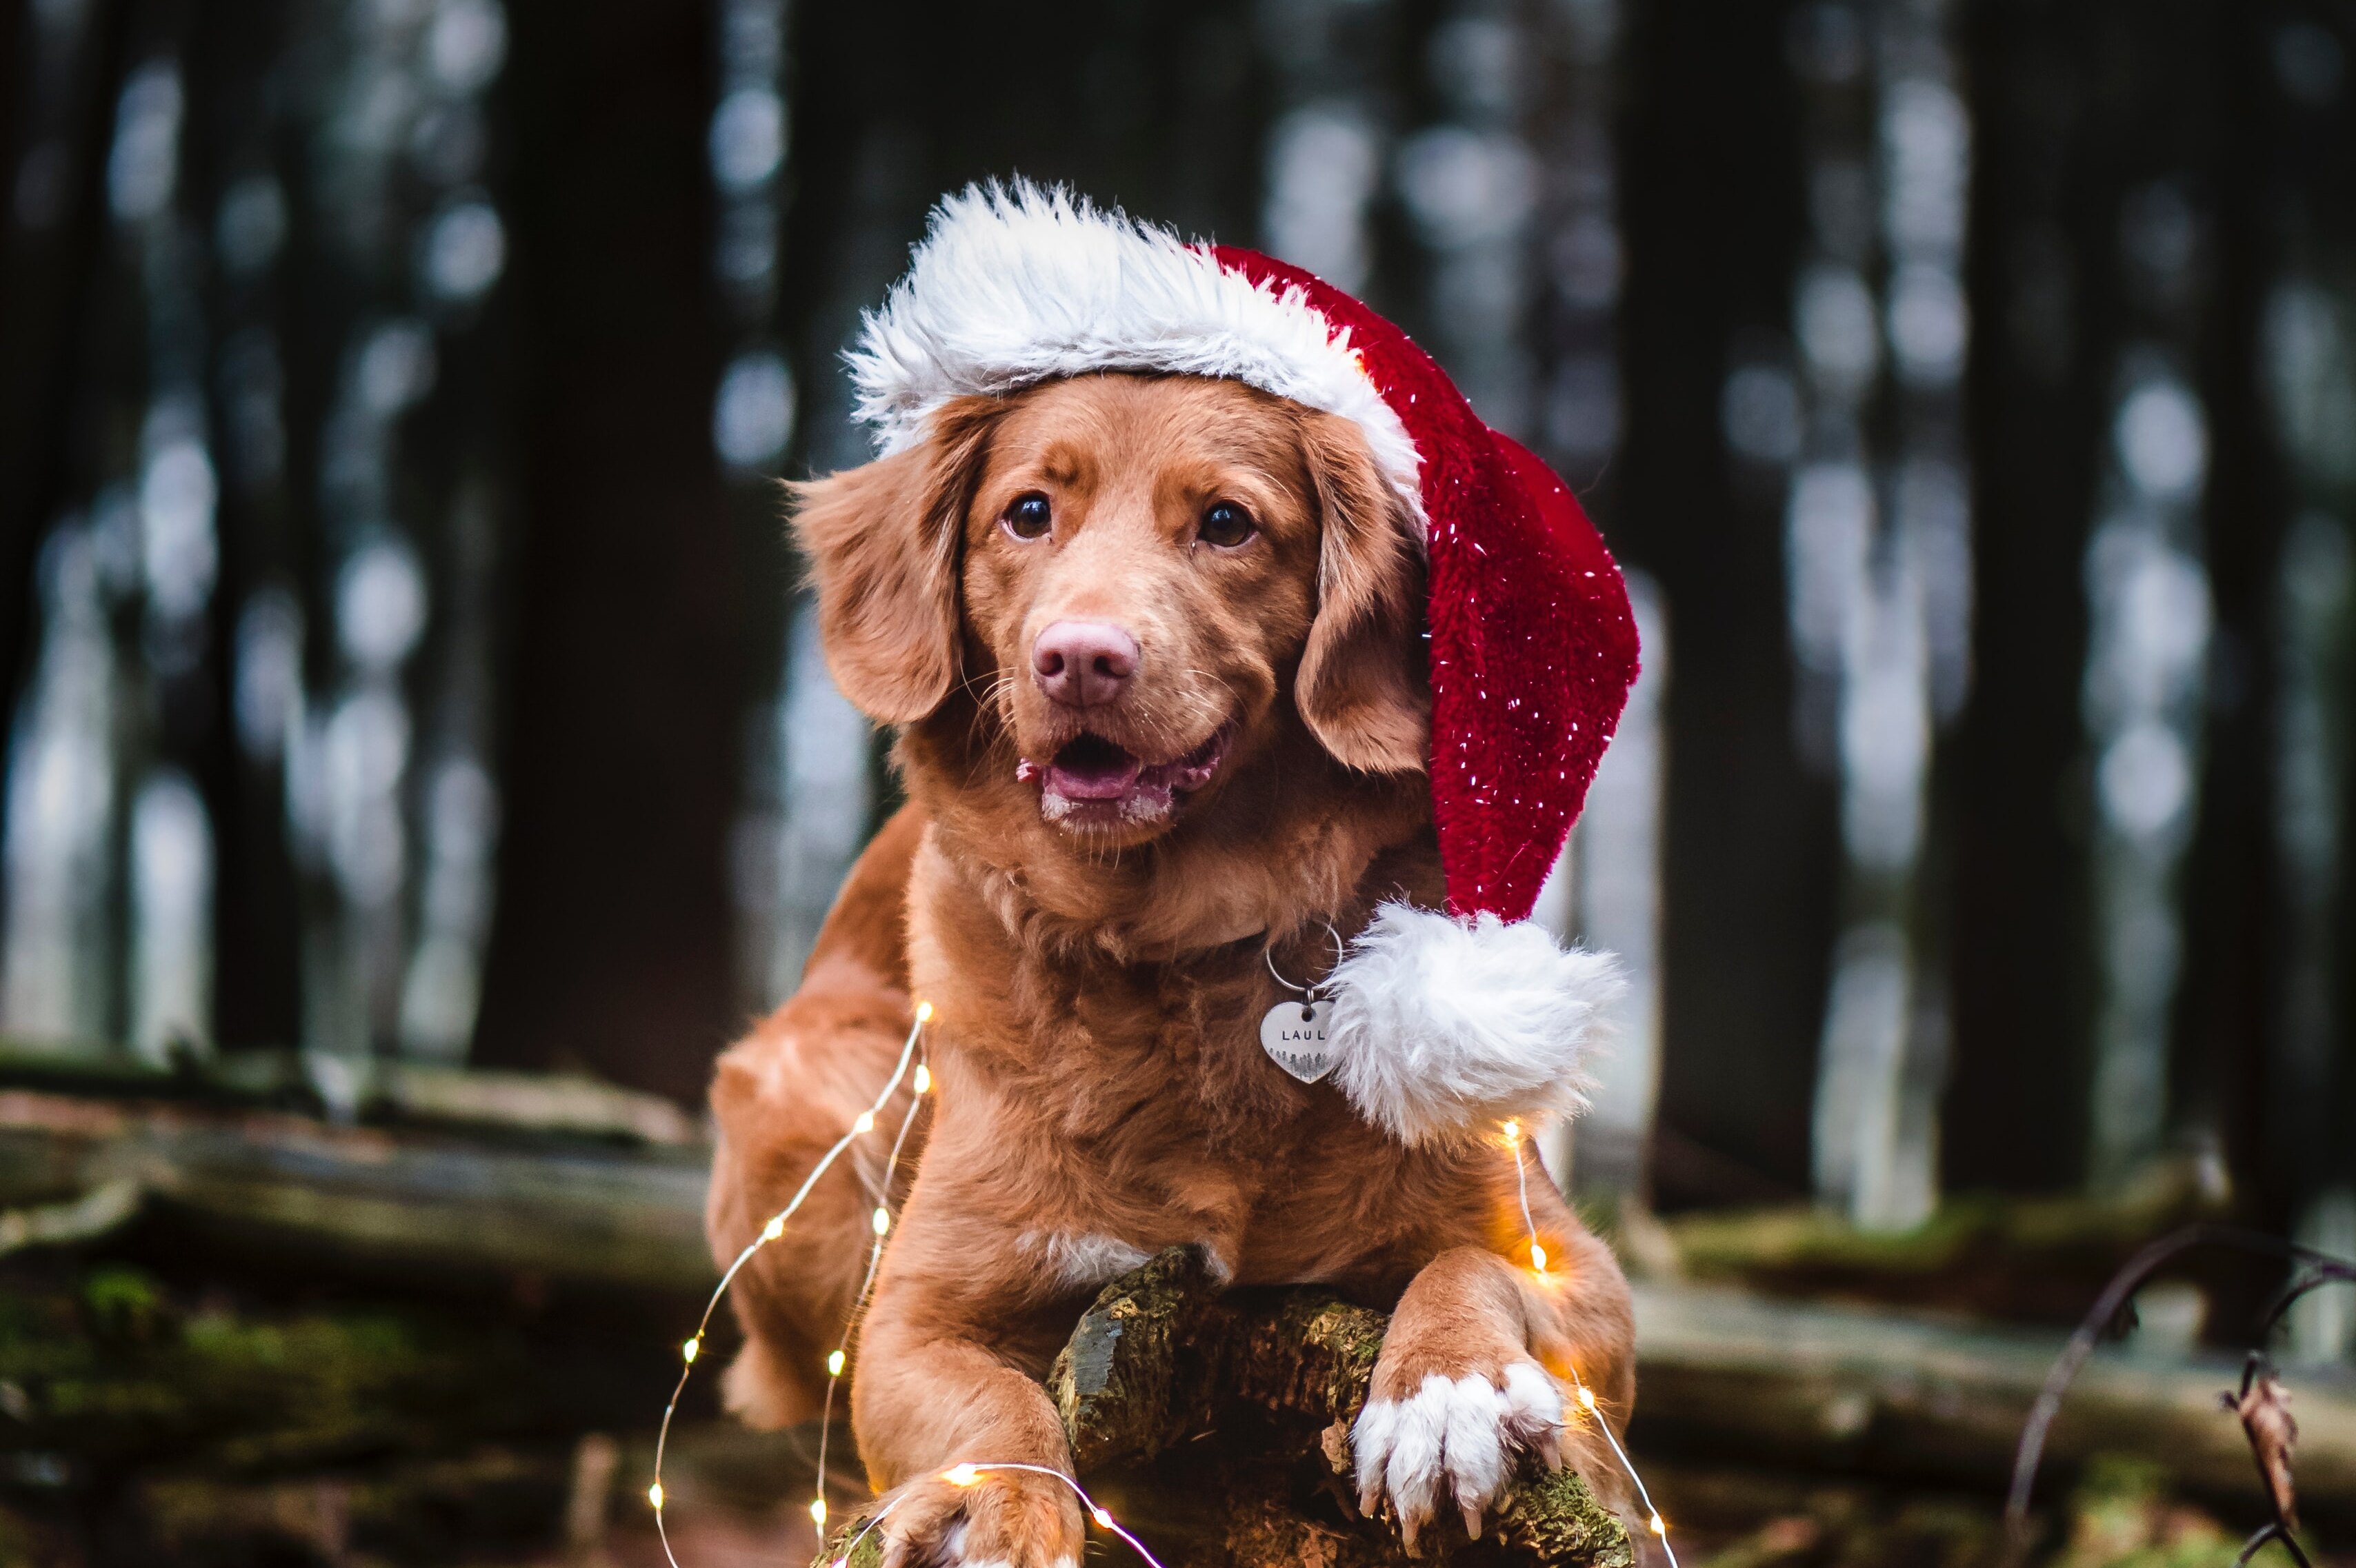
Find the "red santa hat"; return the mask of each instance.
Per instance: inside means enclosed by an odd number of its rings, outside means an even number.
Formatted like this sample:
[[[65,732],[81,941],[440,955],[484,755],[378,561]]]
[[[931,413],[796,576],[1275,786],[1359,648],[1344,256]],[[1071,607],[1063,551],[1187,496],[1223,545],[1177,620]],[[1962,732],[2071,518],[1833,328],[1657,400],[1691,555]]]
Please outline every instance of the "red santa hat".
[[[959,395],[1001,395],[1055,378],[1101,371],[1183,373],[1230,379],[1353,421],[1417,522],[1428,557],[1432,799],[1450,907],[1444,915],[1386,905],[1333,975],[1336,1080],[1370,1118],[1417,1142],[1505,1115],[1537,1116],[1581,1107],[1579,1062],[1619,981],[1608,956],[1564,952],[1526,920],[1578,812],[1637,671],[1638,636],[1621,576],[1599,536],[1565,485],[1523,445],[1487,426],[1433,360],[1393,324],[1312,274],[1248,250],[1194,243],[1066,194],[1022,182],[976,186],[941,203],[905,278],[867,322],[850,360],[865,420],[887,453],[919,439],[932,412]]]

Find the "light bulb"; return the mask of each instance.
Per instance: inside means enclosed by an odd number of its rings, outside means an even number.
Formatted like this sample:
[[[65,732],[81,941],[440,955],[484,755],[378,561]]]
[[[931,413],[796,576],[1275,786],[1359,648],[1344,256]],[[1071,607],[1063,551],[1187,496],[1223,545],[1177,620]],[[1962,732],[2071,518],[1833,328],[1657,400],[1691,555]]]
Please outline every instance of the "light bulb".
[[[1578,1400],[1583,1409],[1591,1413],[1596,1409],[1596,1400],[1590,1390],[1582,1385],[1578,1390]]]
[[[978,1477],[977,1467],[969,1463],[960,1463],[944,1473],[943,1478],[952,1485],[962,1488],[974,1485]]]
[[[772,1217],[765,1225],[762,1232],[762,1236],[765,1241],[775,1241],[781,1237],[785,1229],[785,1217],[781,1214]]]
[[[1532,1265],[1537,1272],[1544,1273],[1547,1265],[1547,1256],[1542,1245],[1534,1241],[1529,1246]]]
[[[826,1522],[828,1510],[826,1502],[822,1497],[814,1499],[809,1507],[809,1511],[815,1524],[822,1530]]]
[[[856,1118],[852,1125],[852,1133],[862,1135],[871,1131],[874,1125],[874,1117],[871,1112],[862,1112]]]
[[[1649,1522],[1649,1529],[1657,1536],[1665,1537],[1665,1524],[1660,1515],[1655,1512],[1651,1517]]]
[[[920,1062],[916,1068],[914,1077],[914,1088],[916,1094],[921,1095],[929,1092],[932,1084],[932,1077],[927,1064]]]
[[[688,1339],[682,1346],[682,1354],[684,1361],[691,1366],[697,1359],[700,1351],[700,1337]]]
[[[830,1376],[840,1377],[844,1370],[845,1362],[845,1355],[843,1349],[838,1349],[828,1355],[826,1365]]]
[[[1101,1528],[1108,1530],[1115,1528],[1113,1517],[1101,1507],[1092,1509],[1092,1516],[1096,1523]]]
[[[648,1493],[648,1499],[653,1509],[659,1511],[663,1506],[664,1497],[664,1488],[659,1480],[650,1485]]]
[[[872,1223],[875,1235],[882,1237],[888,1232],[891,1221],[888,1211],[880,1206],[873,1211]]]
[[[1518,1121],[1515,1119],[1506,1119],[1502,1125],[1503,1136],[1509,1147],[1517,1146],[1520,1134]]]
[[[919,1024],[927,1023],[932,1017],[934,1009],[929,1002],[919,1001],[915,1009],[915,1020]]]

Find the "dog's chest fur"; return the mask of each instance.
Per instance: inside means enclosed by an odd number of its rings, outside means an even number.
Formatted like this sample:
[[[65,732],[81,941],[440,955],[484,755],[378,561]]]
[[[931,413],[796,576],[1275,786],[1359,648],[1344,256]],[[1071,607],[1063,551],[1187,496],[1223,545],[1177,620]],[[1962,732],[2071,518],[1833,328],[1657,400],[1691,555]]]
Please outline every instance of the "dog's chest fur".
[[[1260,1017],[1289,995],[1269,976],[1262,942],[1250,939],[1168,960],[1125,962],[1082,945],[1034,944],[1000,917],[983,891],[937,855],[920,858],[911,893],[911,963],[917,992],[936,1001],[947,1060],[941,1125],[926,1160],[953,1159],[971,1206],[1019,1217],[1018,1247],[1048,1291],[1090,1287],[1168,1244],[1200,1245],[1215,1273],[1247,1283],[1331,1282],[1379,1294],[1428,1236],[1483,1208],[1482,1182],[1453,1156],[1409,1152],[1365,1124],[1330,1083],[1300,1084],[1268,1057],[1258,1037]],[[1278,950],[1296,976],[1318,972],[1323,928]]]

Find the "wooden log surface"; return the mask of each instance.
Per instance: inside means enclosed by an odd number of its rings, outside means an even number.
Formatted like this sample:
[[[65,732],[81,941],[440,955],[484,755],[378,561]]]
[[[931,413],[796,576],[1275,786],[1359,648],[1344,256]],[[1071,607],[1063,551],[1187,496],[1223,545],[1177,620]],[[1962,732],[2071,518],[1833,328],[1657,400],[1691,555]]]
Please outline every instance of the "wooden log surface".
[[[107,1194],[102,1219],[121,1221],[151,1211],[270,1245],[373,1267],[526,1274],[681,1293],[708,1289],[714,1275],[700,1224],[709,1154],[698,1146],[518,1143],[418,1131],[339,1126],[290,1114],[170,1104],[103,1101],[17,1089],[0,1095],[0,1251],[16,1231],[28,1243],[66,1210]]]
[[[347,1126],[216,1097],[152,1100],[152,1074],[111,1095],[0,1088],[0,1249],[83,1238],[145,1211],[191,1221],[326,1264],[530,1275],[679,1296],[684,1310],[714,1279],[700,1226],[707,1151],[699,1144],[647,1138],[660,1116],[552,1115],[525,1082],[498,1088],[525,1113],[505,1120],[495,1096],[461,1084],[466,1115],[443,1120],[408,1114],[380,1125]],[[1644,1445],[1981,1486],[2002,1478],[2016,1436],[2062,1338],[2051,1329],[2008,1329],[1916,1312],[1764,1297],[1732,1289],[1647,1283],[1637,1287],[1640,1388],[1635,1436]],[[2082,1375],[2048,1445],[2057,1473],[2106,1450],[2150,1456],[2210,1495],[2241,1497],[2254,1483],[2245,1444],[2213,1400],[2238,1371],[2230,1359],[2169,1360],[2105,1348]],[[2318,1504],[2356,1508],[2356,1387],[2347,1376],[2291,1368],[2288,1379],[2301,1431],[2297,1459],[2301,1497]],[[1084,1444],[1115,1442],[1081,1424]]]
[[[2009,1469],[2015,1443],[2063,1339],[2051,1331],[2010,1329],[1881,1308],[1776,1300],[1725,1289],[1638,1284],[1639,1381],[1636,1441],[1751,1458],[2001,1487]],[[2218,1408],[2218,1394],[2239,1382],[2240,1360],[2220,1355],[2189,1359],[2104,1348],[2079,1373],[2046,1445],[2047,1465],[2064,1475],[2100,1453],[2133,1454],[2157,1460],[2190,1488],[2212,1497],[2254,1499],[2255,1471],[2239,1423]],[[2356,1379],[2346,1370],[2292,1369],[2287,1379],[2300,1431],[2296,1461],[2301,1499],[2356,1507]]]

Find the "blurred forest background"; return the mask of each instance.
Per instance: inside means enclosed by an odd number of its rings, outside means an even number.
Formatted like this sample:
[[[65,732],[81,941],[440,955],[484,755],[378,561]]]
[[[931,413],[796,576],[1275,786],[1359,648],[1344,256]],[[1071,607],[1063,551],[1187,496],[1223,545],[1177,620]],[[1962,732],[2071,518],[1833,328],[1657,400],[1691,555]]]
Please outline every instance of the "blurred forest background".
[[[2201,1159],[2272,1228],[2356,1232],[2356,1090],[2340,854],[2350,813],[2349,508],[2356,499],[2356,155],[2345,5],[2320,0],[1892,0],[1729,6],[1667,0],[1284,0],[1063,6],[507,5],[498,0],[17,0],[0,32],[8,186],[0,346],[0,684],[10,699],[0,1020],[16,1040],[152,1053],[249,1045],[590,1071],[692,1102],[715,1048],[790,987],[813,927],[891,786],[813,653],[773,480],[862,460],[836,356],[947,188],[1016,171],[1306,264],[1411,326],[1497,424],[1534,443],[1579,489],[1640,587],[1652,671],[1550,917],[1634,960],[1647,987],[1585,1164],[1674,1208],[1819,1197],[1884,1227],[1919,1221],[1945,1191],[2115,1189],[2171,1154]]]
[[[842,869],[894,798],[877,740],[828,684],[781,525],[777,479],[862,462],[838,356],[947,189],[1015,172],[1306,265],[1408,326],[1494,423],[1541,451],[1582,496],[1636,590],[1648,671],[1542,916],[1629,959],[1640,983],[1596,1114],[1557,1155],[1602,1213],[1804,1206],[1895,1236],[1997,1194],[2184,1203],[2356,1252],[2356,907],[2346,895],[2356,715],[2356,5],[2341,0],[1113,0],[1084,5],[755,0],[0,0],[0,700],[7,701],[0,1024],[15,1053],[181,1064],[260,1048],[296,1052],[311,1093],[348,1115],[385,1062],[580,1072],[694,1105],[714,1051],[790,987]],[[2301,1308],[2301,1354],[2345,1360],[2356,1323],[2344,1290]]]

